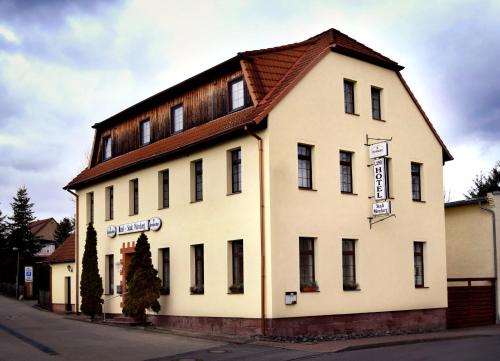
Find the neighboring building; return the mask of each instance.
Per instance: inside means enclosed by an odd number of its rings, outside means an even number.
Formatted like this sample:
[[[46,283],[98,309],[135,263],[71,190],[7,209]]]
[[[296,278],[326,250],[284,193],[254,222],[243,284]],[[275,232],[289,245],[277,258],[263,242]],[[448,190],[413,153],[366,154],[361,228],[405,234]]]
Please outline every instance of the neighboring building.
[[[445,327],[447,300],[445,227],[442,200],[442,166],[451,156],[400,74],[402,66],[333,28],[303,42],[267,49],[244,52],[94,125],[95,137],[90,164],[64,188],[77,191],[77,284],[87,224],[92,221],[97,231],[99,268],[105,284],[106,312],[121,314],[122,298],[111,296],[124,289],[125,275],[140,230],[148,235],[154,264],[158,269],[164,287],[160,302],[162,309],[154,321],[164,326],[216,333],[256,334],[261,333],[288,335]],[[369,158],[367,145],[388,139],[389,155],[380,143],[376,161]],[[374,195],[377,199],[377,216],[373,216]],[[375,196],[374,168],[379,182]]]
[[[499,322],[499,298],[497,282],[499,276],[498,265],[500,259],[498,254],[500,234],[498,226],[500,222],[500,192],[493,192],[486,197],[445,203],[445,211],[447,250],[447,262],[449,293],[449,299],[448,322],[450,327],[475,326],[495,323]]]
[[[68,237],[48,258],[50,265],[50,284],[51,306],[51,310],[55,312],[75,312],[75,293],[77,290],[75,272],[76,267],[75,262],[75,235],[71,233]]]
[[[54,240],[54,233],[58,225],[54,218],[47,218],[49,219],[38,220],[30,223],[29,227],[32,234],[37,237],[42,246],[39,252],[34,255],[38,258],[43,258],[47,257],[53,253],[56,247],[56,244]]]

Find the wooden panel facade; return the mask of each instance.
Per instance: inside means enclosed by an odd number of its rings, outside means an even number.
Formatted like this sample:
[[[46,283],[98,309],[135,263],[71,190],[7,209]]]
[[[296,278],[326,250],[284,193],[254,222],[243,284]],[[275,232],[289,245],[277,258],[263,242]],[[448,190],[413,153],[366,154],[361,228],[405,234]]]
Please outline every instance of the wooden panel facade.
[[[242,70],[237,70],[225,74],[185,92],[166,100],[112,126],[108,129],[97,128],[96,142],[92,157],[92,167],[103,160],[103,139],[110,135],[112,139],[112,156],[115,157],[124,154],[140,147],[140,123],[149,118],[151,130],[151,143],[172,135],[172,108],[180,104],[184,106],[184,131],[225,115],[230,112],[229,103],[229,81],[243,77]],[[245,83],[245,93],[244,107],[252,106],[252,101]]]

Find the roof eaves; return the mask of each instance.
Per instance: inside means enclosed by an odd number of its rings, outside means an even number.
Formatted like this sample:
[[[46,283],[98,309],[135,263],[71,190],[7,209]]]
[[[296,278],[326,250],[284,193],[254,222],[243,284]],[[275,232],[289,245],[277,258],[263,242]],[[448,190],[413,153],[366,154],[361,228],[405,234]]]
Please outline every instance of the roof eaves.
[[[476,205],[480,204],[487,203],[488,200],[487,197],[480,197],[478,198],[468,199],[450,202],[445,203],[444,207],[446,208],[450,208],[462,206],[471,205]]]

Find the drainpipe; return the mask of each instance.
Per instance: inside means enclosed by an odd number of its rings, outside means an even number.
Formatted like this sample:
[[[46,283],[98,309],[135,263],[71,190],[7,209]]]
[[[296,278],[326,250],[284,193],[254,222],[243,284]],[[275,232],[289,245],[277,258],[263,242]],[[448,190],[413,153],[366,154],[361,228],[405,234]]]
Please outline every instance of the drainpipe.
[[[68,189],[65,190],[74,196],[75,196],[76,204],[76,208],[75,231],[75,257],[76,271],[75,294],[76,292],[75,301],[75,310],[77,315],[80,315],[79,308],[79,195],[74,192]]]
[[[500,319],[498,305],[498,275],[497,271],[498,267],[497,262],[497,250],[496,229],[496,225],[495,212],[492,210],[488,208],[481,206],[481,202],[479,200],[478,202],[479,206],[482,210],[487,212],[491,214],[492,219],[493,241],[494,264],[495,284],[495,295],[496,323],[500,323]]]
[[[265,230],[264,207],[264,191],[263,168],[263,143],[262,138],[253,132],[245,125],[245,131],[250,135],[257,139],[258,143],[259,159],[259,182],[260,204],[260,227],[261,267],[261,310],[260,329],[261,335],[266,335],[266,316],[265,312],[266,298],[265,286],[266,270],[265,247]]]

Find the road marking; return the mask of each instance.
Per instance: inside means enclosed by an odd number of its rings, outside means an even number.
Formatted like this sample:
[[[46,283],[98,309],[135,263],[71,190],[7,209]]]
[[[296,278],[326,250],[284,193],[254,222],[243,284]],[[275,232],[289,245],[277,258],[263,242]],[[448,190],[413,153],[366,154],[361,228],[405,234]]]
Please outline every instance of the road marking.
[[[41,351],[47,354],[55,356],[55,355],[59,355],[58,353],[49,347],[42,344],[6,326],[1,323],[0,324],[0,329],[3,330],[8,333],[27,343]]]

